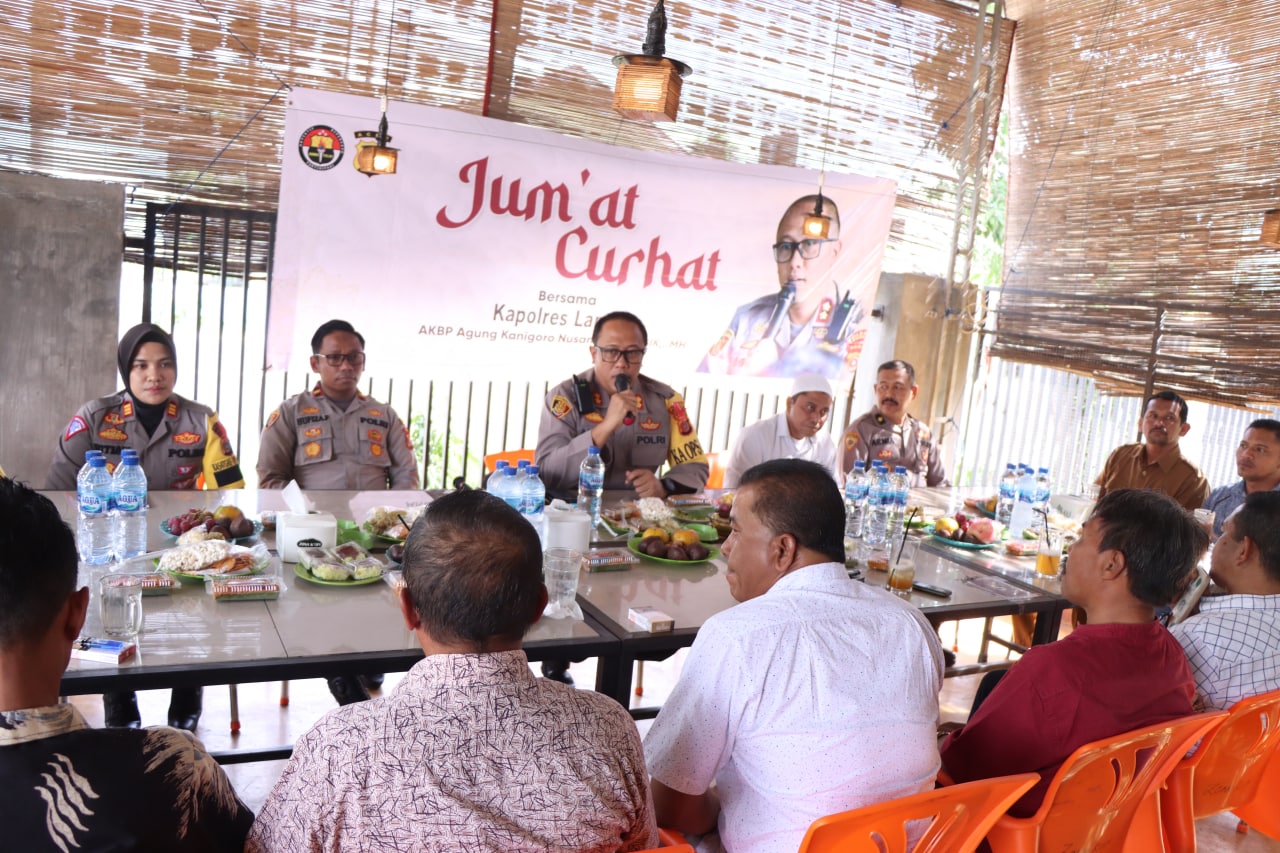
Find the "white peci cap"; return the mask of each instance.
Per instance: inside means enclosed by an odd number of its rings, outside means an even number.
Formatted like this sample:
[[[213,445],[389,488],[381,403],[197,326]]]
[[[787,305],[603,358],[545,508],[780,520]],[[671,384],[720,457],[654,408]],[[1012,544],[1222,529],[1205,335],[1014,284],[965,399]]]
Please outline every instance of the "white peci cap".
[[[790,398],[800,394],[812,392],[821,393],[833,398],[834,396],[830,383],[823,375],[815,373],[803,373],[794,377],[793,383],[788,397]]]

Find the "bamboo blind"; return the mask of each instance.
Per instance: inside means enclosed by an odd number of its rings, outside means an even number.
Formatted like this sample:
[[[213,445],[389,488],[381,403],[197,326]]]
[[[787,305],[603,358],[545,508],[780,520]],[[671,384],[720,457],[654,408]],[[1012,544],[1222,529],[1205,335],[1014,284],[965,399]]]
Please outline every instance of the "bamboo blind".
[[[1209,8],[1186,0],[1135,3],[1082,0],[1071,4],[1042,4],[1019,22],[1010,73],[1011,161],[1004,278],[994,355],[1090,373],[1110,392],[1139,393],[1153,363],[1156,389],[1173,388],[1185,396],[1237,406],[1275,405],[1280,399],[1280,367],[1274,355],[1280,332],[1280,252],[1258,244],[1264,210],[1278,206],[1280,160],[1269,139],[1280,105],[1280,24],[1272,0],[1248,0]]]
[[[571,3],[543,0],[355,0],[346,4],[308,0],[179,0],[115,3],[84,0],[0,0],[0,168],[122,183],[129,185],[128,233],[141,235],[144,202],[185,201],[275,210],[287,85],[377,96],[387,81],[390,99],[480,113],[489,84],[489,115],[619,145],[675,151],[736,161],[788,164],[894,178],[900,191],[886,269],[934,272],[945,269],[975,27],[973,9],[941,0],[818,0],[803,4],[762,3],[757,0],[671,0],[666,53],[691,65],[677,122],[662,126],[623,119],[610,110],[614,53],[638,53],[652,0]],[[1002,84],[1013,27],[1006,27],[996,80]],[[988,147],[997,110],[989,127],[976,129]]]

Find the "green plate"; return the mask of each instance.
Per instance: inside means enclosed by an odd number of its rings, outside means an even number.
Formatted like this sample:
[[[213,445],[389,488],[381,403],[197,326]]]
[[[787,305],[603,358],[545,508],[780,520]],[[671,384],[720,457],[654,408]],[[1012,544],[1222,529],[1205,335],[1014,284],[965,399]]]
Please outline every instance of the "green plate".
[[[299,563],[294,563],[294,569],[295,575],[309,582],[320,585],[338,587],[350,587],[366,585],[382,581],[386,572],[379,576],[357,580],[333,581],[318,578],[312,575],[309,570],[305,568]]]
[[[970,543],[953,540],[939,535],[931,531],[930,534],[932,538],[946,545],[957,548],[967,550],[988,550],[996,548],[999,543],[979,544]]]
[[[717,508],[713,506],[692,506],[675,509],[673,511],[673,515],[677,520],[689,522],[706,522],[717,513]]]
[[[383,547],[380,543],[376,542],[374,537],[355,522],[350,520],[337,520],[337,529],[336,544],[339,545],[351,542],[358,544],[367,551]]]
[[[720,549],[714,546],[706,546],[709,552],[707,557],[700,560],[672,560],[650,556],[641,552],[638,548],[641,537],[635,537],[627,541],[627,546],[630,551],[644,559],[675,566],[688,566],[702,564],[720,556]]]
[[[718,541],[720,537],[715,527],[707,524],[691,523],[687,523],[682,526],[697,533],[701,542],[706,543],[714,543]]]

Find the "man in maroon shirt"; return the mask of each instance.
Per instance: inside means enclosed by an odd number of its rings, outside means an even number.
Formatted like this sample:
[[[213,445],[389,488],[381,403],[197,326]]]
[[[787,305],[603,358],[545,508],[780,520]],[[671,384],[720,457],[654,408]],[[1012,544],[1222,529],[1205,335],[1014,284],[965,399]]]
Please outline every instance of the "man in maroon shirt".
[[[1208,546],[1208,534],[1170,496],[1147,490],[1119,490],[1102,497],[1084,526],[1081,538],[1071,549],[1062,580],[1063,595],[1086,611],[1089,619],[1062,641],[1030,648],[971,715],[968,723],[950,733],[940,746],[943,767],[955,782],[1033,771],[1041,773],[1041,781],[1009,810],[1015,816],[1029,816],[1038,809],[1050,780],[1067,757],[1083,744],[1192,713],[1194,681],[1182,648],[1154,617],[1155,609],[1173,600],[1180,586]]]

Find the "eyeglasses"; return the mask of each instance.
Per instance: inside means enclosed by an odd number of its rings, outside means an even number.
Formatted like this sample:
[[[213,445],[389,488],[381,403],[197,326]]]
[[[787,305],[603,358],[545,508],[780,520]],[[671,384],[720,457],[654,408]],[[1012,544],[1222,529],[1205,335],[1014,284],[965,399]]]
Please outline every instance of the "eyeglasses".
[[[340,367],[344,360],[354,368],[361,368],[365,363],[366,355],[362,352],[344,354],[335,354],[315,353],[316,356],[324,359],[330,367]]]
[[[646,351],[644,348],[623,350],[615,348],[605,347],[594,347],[596,351],[604,362],[611,364],[617,362],[620,356],[625,358],[626,363],[634,365],[641,363]]]
[[[891,383],[881,382],[874,385],[874,390],[880,393],[892,391],[896,394],[902,394],[911,390],[910,386],[907,386],[901,383]]]
[[[807,239],[799,241],[783,241],[773,244],[772,248],[776,263],[788,263],[792,258],[797,251],[802,259],[809,260],[816,258],[820,253],[822,244],[836,241],[833,239]]]

